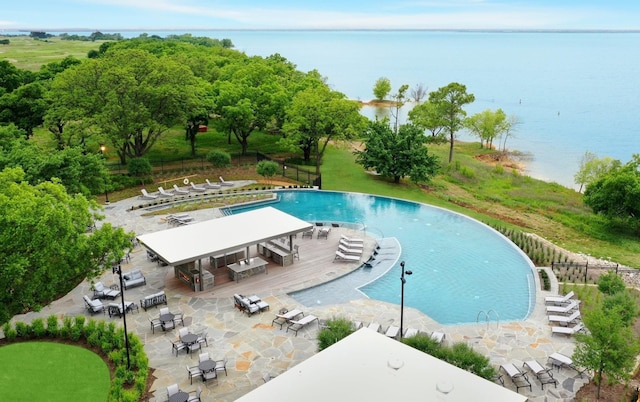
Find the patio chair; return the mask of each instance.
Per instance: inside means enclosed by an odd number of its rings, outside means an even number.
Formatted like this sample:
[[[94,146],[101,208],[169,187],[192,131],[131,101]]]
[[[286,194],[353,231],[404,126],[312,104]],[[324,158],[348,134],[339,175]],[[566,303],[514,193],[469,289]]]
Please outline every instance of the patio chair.
[[[179,329],[178,334],[179,338],[182,339],[182,337],[188,334],[189,333],[189,329],[185,327]]]
[[[574,295],[574,291],[570,291],[570,292],[563,296],[549,296],[545,297],[545,303],[562,304],[564,304],[569,303],[569,299],[571,299]]]
[[[152,333],[155,333],[155,328],[162,328],[162,322],[157,318],[152,318],[148,316],[148,321],[149,319],[151,330],[152,328]]]
[[[207,337],[208,335],[208,331],[206,330],[199,334],[196,342],[200,344],[204,344],[203,343],[208,347],[208,341]]]
[[[313,238],[313,234],[315,230],[315,227],[310,228],[312,229],[303,232],[302,235],[303,240],[305,237],[312,238]]]
[[[341,237],[341,238],[349,243],[364,243],[364,240],[359,238],[353,238],[342,234]]]
[[[355,255],[359,256],[363,254],[363,249],[361,248],[348,248],[340,244],[338,247],[338,251],[342,252],[343,254],[350,255]]]
[[[93,299],[95,300],[90,299],[88,296],[84,295],[83,298],[85,302],[86,306],[88,310],[91,314],[92,315],[99,312],[104,312],[104,306],[102,302],[98,299]]]
[[[214,370],[217,371],[224,371],[226,376],[228,375],[227,372],[226,366],[228,362],[228,358],[226,357],[222,358],[224,359],[214,361],[216,364]]]
[[[572,359],[566,355],[559,353],[555,352],[548,356],[548,361],[549,359],[553,367],[557,367],[558,370],[565,367],[572,369],[579,373],[581,377],[585,370],[581,370],[576,367],[573,363]]]
[[[286,332],[290,330],[294,331],[297,337],[297,332],[312,322],[315,321],[317,322],[319,327],[319,322],[318,317],[315,316],[311,314],[308,315],[303,317],[299,320],[291,320]]]
[[[113,299],[120,295],[120,290],[115,287],[111,288],[106,288],[102,282],[96,282],[93,286],[94,298],[104,298],[104,297]]]
[[[159,194],[162,198],[163,197],[169,198],[174,196],[175,194],[169,191],[163,190],[165,189],[161,186],[159,187],[158,188]]]
[[[141,189],[141,196],[139,196],[140,199],[144,199],[149,200],[157,199],[158,197],[157,195],[149,194],[145,188]]]
[[[179,392],[180,390],[177,384],[172,384],[168,386],[167,387],[167,396],[170,397],[175,394]]]
[[[500,366],[500,369],[504,371],[508,377],[509,377],[516,388],[518,393],[520,388],[528,387],[531,393],[531,384],[528,378],[525,373],[521,372],[513,363],[507,363]]]
[[[568,316],[556,315],[549,315],[548,318],[550,323],[555,322],[566,325],[575,322],[579,319],[580,319],[581,315],[579,310],[575,311],[570,315]]]
[[[160,309],[159,315],[160,313],[160,315],[169,314],[170,312],[168,307],[163,307],[161,308]]]
[[[297,257],[298,261],[300,259],[299,254],[299,245],[294,245],[294,249],[293,258],[296,259]]]
[[[342,253],[339,249],[335,253],[334,262],[338,260],[339,261],[340,260],[352,262],[359,262],[361,257],[362,256],[354,255],[350,255]]]
[[[218,383],[217,372],[216,370],[212,370],[205,373],[203,373],[202,378],[203,376],[203,381],[207,381],[215,379]]]
[[[225,186],[234,186],[235,183],[231,181],[225,181],[220,175],[219,179],[220,181],[220,185]]]
[[[324,239],[328,239],[328,235],[330,232],[331,228],[329,227],[323,227],[318,230],[317,238],[319,239],[324,238]]]
[[[256,304],[251,303],[248,298],[246,298],[240,299],[244,309],[243,311],[249,316],[250,316],[259,311],[260,311],[260,307]]]
[[[545,368],[541,365],[535,360],[524,361],[523,367],[527,366],[529,369],[536,377],[541,384],[542,389],[543,391],[546,384],[553,384],[557,388],[558,381],[553,377],[552,368]]]
[[[183,313],[179,312],[181,313],[175,313],[174,316],[173,323],[174,321],[174,326],[177,326],[178,323],[181,323],[184,328],[184,322]]]
[[[180,350],[184,350],[186,351],[187,346],[183,342],[179,340],[175,341],[171,341],[170,339],[170,341],[172,345],[172,353],[175,351],[177,357]]]
[[[574,335],[575,334],[579,332],[584,332],[585,328],[583,324],[579,323],[574,326],[575,327],[559,326],[554,326],[550,329],[552,329],[552,335],[558,334],[562,334],[568,336]]]
[[[208,352],[204,352],[206,353],[200,353],[199,356],[199,362],[208,361],[206,360],[211,360],[211,358]]]
[[[190,185],[190,190],[198,192],[205,192],[206,190],[206,188],[204,187],[198,186],[191,182]]]
[[[189,345],[188,346],[188,350],[190,355],[193,356],[193,352],[196,351],[201,351],[202,349],[202,344],[196,341],[196,342]]]
[[[206,185],[205,183],[206,188],[213,189],[219,189],[222,187],[218,184],[216,183],[212,183],[208,180],[210,179],[205,179],[206,183]]]
[[[202,389],[199,385],[194,393],[193,391],[189,393],[189,396],[187,402],[201,402],[200,396],[202,392]]]
[[[196,377],[201,376],[202,372],[200,370],[198,365],[190,367],[191,366],[186,366],[186,367],[190,381],[191,385],[193,382],[193,378]]]
[[[187,190],[183,190],[179,188],[176,184],[173,185],[174,191],[174,193],[180,195],[185,195],[189,194],[189,191]]]
[[[389,326],[386,332],[385,333],[386,336],[393,339],[398,339],[400,332],[400,328],[396,326]]]
[[[569,303],[563,306],[555,306],[557,305],[546,306],[546,310],[547,314],[553,313],[554,314],[568,314],[572,313],[574,309],[578,309],[579,308],[580,300],[575,299],[571,299]]]

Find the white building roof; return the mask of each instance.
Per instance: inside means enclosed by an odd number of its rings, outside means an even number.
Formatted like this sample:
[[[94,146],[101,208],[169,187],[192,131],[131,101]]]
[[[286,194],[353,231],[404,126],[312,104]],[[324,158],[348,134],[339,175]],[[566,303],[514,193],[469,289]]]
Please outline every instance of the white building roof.
[[[260,402],[269,401],[290,402],[364,401],[368,402],[413,401],[455,401],[520,402],[527,401],[526,397],[431,356],[367,328],[362,328],[351,335],[295,366],[240,398],[238,402]],[[450,391],[444,394],[438,388]]]
[[[311,229],[311,224],[271,207],[266,207],[260,209],[160,231],[138,236],[138,240],[146,247],[170,265],[177,265],[201,259],[209,256],[220,255],[275,238],[287,236]]]

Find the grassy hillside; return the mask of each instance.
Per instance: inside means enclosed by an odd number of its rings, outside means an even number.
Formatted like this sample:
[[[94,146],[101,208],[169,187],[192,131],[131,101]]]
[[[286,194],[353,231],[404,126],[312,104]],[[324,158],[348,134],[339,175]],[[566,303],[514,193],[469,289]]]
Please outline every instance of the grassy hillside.
[[[76,41],[61,40],[57,37],[53,37],[45,40],[34,39],[27,36],[11,37],[4,37],[0,36],[0,38],[10,40],[10,45],[0,45],[0,60],[7,60],[11,62],[18,68],[33,71],[38,71],[41,65],[54,61],[59,61],[68,56],[72,56],[79,59],[86,58],[89,51],[93,49],[97,50],[102,42]]]

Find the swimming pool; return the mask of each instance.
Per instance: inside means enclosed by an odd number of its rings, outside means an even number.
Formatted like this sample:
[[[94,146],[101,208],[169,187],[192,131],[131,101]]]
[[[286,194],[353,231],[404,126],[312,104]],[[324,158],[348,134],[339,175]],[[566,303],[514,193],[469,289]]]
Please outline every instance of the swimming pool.
[[[497,315],[501,321],[526,319],[532,309],[535,298],[534,266],[524,253],[498,232],[477,221],[456,213],[432,206],[396,199],[363,194],[307,190],[278,192],[280,201],[269,205],[306,221],[352,222],[363,225],[367,234],[377,238],[396,237],[402,248],[401,259],[414,274],[406,277],[405,294],[405,306],[416,308],[442,324],[476,323],[478,316],[493,310],[491,319],[495,320]],[[394,264],[384,275],[371,278],[372,282],[358,289],[370,298],[400,304],[400,264]],[[338,291],[342,278],[324,288],[320,286],[310,289],[300,301],[307,304],[321,300],[322,304],[343,303],[344,293]],[[308,295],[314,291],[323,296]],[[248,209],[235,209],[234,214]],[[355,298],[359,292],[353,292]]]

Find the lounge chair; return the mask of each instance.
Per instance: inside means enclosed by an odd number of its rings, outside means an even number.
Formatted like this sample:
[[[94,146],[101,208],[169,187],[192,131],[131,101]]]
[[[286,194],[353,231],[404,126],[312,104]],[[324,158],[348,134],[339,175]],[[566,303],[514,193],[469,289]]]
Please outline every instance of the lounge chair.
[[[585,370],[581,370],[576,367],[573,363],[572,359],[569,357],[560,353],[554,352],[547,359],[550,360],[553,367],[557,367],[558,370],[565,367],[575,370],[581,377]]]
[[[104,298],[104,297],[113,299],[120,295],[120,290],[115,288],[106,288],[102,282],[96,282],[93,286],[94,294],[94,298]]]
[[[157,199],[158,197],[157,195],[149,194],[146,189],[141,189],[141,191],[142,195],[138,197],[141,199],[149,199],[147,200]]]
[[[296,317],[300,315],[304,316],[304,314],[301,310],[295,309],[294,310],[284,312],[284,313],[280,314],[276,314],[276,319],[275,317],[272,321],[272,327],[275,323],[276,324],[280,325],[280,329],[282,329],[282,327],[285,323],[289,323],[290,321],[295,319]]]
[[[99,312],[104,311],[104,306],[102,302],[98,299],[94,299],[94,300],[90,299],[88,296],[84,295],[83,298],[85,302],[87,308],[92,315]]]
[[[247,298],[243,298],[239,301],[241,302],[243,307],[243,311],[249,316],[250,316],[255,313],[260,311],[259,305],[251,303],[249,299]]]
[[[164,189],[161,185],[159,188],[158,186],[159,195],[162,197],[167,197],[165,198],[173,197],[175,194],[169,191],[164,190]]]
[[[192,191],[201,192],[205,192],[206,190],[206,188],[204,187],[198,186],[191,182],[190,185]]]
[[[386,336],[391,338],[394,339],[398,339],[400,332],[400,328],[396,326],[389,326],[386,332],[385,333]]]
[[[573,335],[576,333],[580,332],[584,332],[585,329],[583,323],[579,323],[574,326],[575,327],[559,326],[554,326],[550,329],[552,329],[552,335],[559,334],[561,334],[569,336]]]
[[[442,343],[443,343],[446,336],[445,333],[441,332],[432,332],[430,335],[431,339],[435,340],[436,341],[441,344]]]
[[[179,188],[176,184],[173,185],[174,191],[174,193],[177,194],[181,195],[185,195],[189,194],[189,191],[187,190],[183,190]]]
[[[382,332],[382,328],[380,324],[376,322],[372,322],[366,327],[369,329],[375,332],[379,332],[378,333]]]
[[[359,248],[348,248],[342,245],[338,245],[338,250],[342,253],[348,255],[354,255],[361,256],[363,252],[363,249]]]
[[[568,314],[572,313],[573,310],[579,308],[580,301],[575,299],[571,299],[569,303],[564,306],[554,306],[556,305],[548,306],[546,308],[547,314],[553,313],[556,314]]]
[[[364,244],[362,243],[350,243],[347,241],[343,239],[341,239],[338,244],[348,248],[355,249],[362,249],[364,248]]]
[[[548,318],[550,323],[553,322],[558,322],[558,323],[567,325],[570,323],[576,322],[581,316],[580,312],[581,311],[577,310],[572,313],[572,314],[568,316],[558,315],[549,315]]]
[[[511,380],[516,387],[518,393],[520,388],[528,387],[531,392],[531,384],[528,378],[525,373],[521,372],[513,363],[507,363],[500,366],[500,369],[504,371]]]
[[[552,368],[545,368],[541,365],[535,360],[524,361],[523,367],[527,366],[529,369],[536,377],[541,384],[543,391],[545,384],[553,384],[557,388],[558,381],[553,377]]]
[[[328,235],[331,229],[330,227],[323,227],[318,230],[317,239],[323,238],[328,239]]]
[[[225,181],[220,175],[219,179],[220,181],[220,185],[225,186],[234,186],[235,183],[231,181]]]
[[[345,254],[338,250],[335,254],[334,261],[338,260],[342,260],[352,262],[359,262],[361,257],[362,256],[354,255],[349,255]]]
[[[292,320],[291,319],[290,324],[287,328],[287,332],[290,330],[294,331],[297,337],[297,335],[298,331],[303,328],[310,323],[314,321],[318,322],[318,327],[319,325],[319,319],[315,316],[310,314],[308,315],[303,317],[299,320]]]
[[[360,321],[354,321],[352,322],[354,330],[358,330],[363,327],[363,323]]]
[[[569,303],[569,299],[571,299],[574,295],[574,291],[570,291],[570,292],[563,296],[551,296],[545,297],[545,302],[547,303],[560,304],[564,304]]]
[[[219,189],[222,187],[218,184],[216,183],[212,183],[208,180],[210,179],[205,179],[206,183],[206,185],[205,183],[206,188],[215,189]]]
[[[341,239],[343,239],[349,243],[363,243],[364,241],[363,239],[357,238],[352,238],[345,235],[341,235]]]

